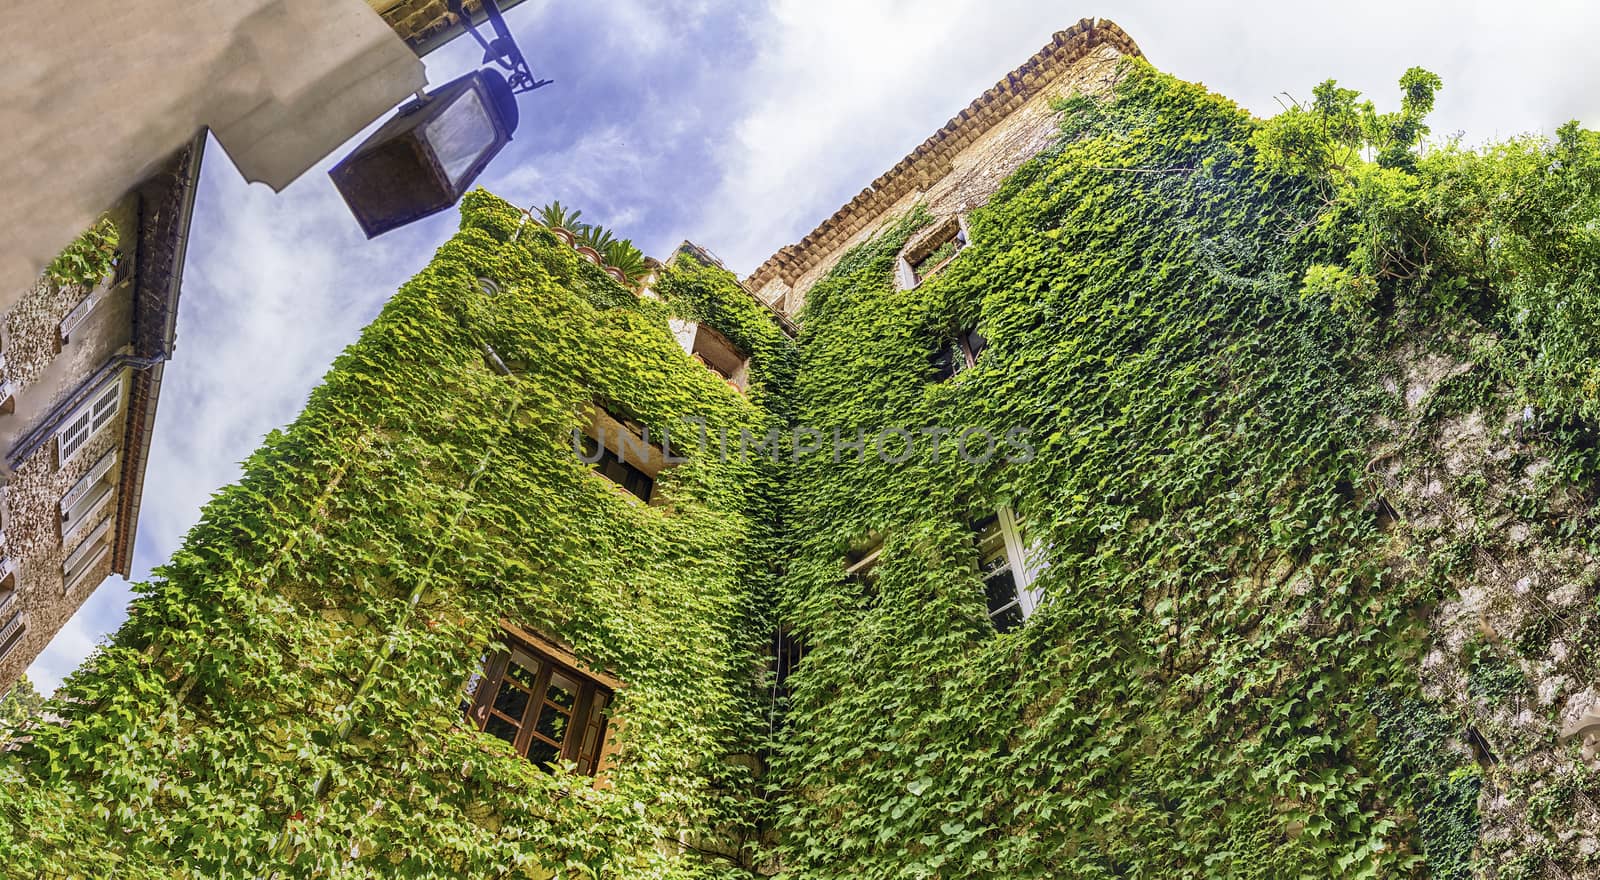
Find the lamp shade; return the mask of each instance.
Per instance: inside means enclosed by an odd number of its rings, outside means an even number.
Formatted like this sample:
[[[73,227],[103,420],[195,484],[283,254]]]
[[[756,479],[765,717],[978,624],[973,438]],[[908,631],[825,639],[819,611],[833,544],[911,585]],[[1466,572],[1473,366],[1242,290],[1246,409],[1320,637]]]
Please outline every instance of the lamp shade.
[[[455,205],[495,155],[509,142],[519,120],[515,98],[504,78],[494,70],[479,70],[457,79],[405,107],[329,171],[334,184],[369,239]]]

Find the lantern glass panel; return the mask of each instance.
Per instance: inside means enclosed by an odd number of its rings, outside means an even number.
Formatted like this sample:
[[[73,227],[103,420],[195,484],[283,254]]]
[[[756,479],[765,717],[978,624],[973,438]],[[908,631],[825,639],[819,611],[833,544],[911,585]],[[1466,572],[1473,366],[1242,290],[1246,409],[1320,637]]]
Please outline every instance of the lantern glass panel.
[[[498,136],[497,130],[479,91],[473,89],[466,91],[425,126],[425,137],[449,181],[451,188],[459,191],[467,181],[467,176],[482,155],[495,146]]]

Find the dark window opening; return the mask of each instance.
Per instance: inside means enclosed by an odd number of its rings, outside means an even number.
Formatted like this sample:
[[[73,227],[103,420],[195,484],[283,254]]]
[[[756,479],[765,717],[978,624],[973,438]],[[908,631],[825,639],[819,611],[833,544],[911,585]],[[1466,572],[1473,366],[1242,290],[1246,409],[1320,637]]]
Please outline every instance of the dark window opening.
[[[490,657],[476,682],[468,717],[478,729],[504,740],[520,755],[548,770],[563,760],[577,764],[577,773],[594,776],[605,741],[607,721],[606,711],[613,693],[577,668],[548,656],[527,644],[513,643],[510,650]]]
[[[791,633],[781,628],[774,635],[772,647],[773,693],[774,706],[779,709],[787,705],[792,692],[788,681],[803,658],[806,650],[802,642]]]
[[[609,448],[602,448],[594,438],[584,435],[582,439],[585,460],[594,462],[595,471],[621,486],[629,492],[642,500],[649,502],[653,493],[654,479],[643,471],[621,458]]]
[[[976,525],[980,573],[984,586],[989,616],[997,631],[1004,632],[1022,623],[1025,618],[1017,578],[999,517],[989,517]]]
[[[960,332],[954,341],[940,348],[934,356],[934,364],[937,380],[942,381],[976,365],[978,359],[987,343],[986,338],[974,327]]]

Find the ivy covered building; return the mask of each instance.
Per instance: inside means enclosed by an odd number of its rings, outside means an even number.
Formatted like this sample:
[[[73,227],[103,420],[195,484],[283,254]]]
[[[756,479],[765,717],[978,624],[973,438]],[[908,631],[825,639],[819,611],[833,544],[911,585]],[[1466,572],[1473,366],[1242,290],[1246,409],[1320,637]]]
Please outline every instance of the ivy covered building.
[[[1594,333],[1600,137],[1577,129],[1484,152],[1409,149],[1433,91],[1409,72],[1405,108],[1369,131],[1411,133],[1355,172],[1327,163],[1305,114],[1261,123],[1224,99],[1155,71],[1109,21],[1070,27],[804,239],[741,280],[689,244],[638,285],[624,283],[524,212],[482,191],[463,201],[461,229],[336,363],[298,421],[268,440],[140,597],[125,628],[71,679],[41,723],[0,760],[0,862],[13,877],[1524,877],[1600,875],[1593,708],[1600,699],[1594,510],[1600,343]],[[1362,112],[1329,85],[1313,113]]]

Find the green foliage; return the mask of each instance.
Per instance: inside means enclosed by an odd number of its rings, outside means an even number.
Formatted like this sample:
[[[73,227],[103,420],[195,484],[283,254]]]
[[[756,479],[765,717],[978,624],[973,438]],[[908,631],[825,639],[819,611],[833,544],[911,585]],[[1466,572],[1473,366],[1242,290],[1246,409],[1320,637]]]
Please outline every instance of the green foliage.
[[[575,233],[584,226],[580,219],[582,214],[581,210],[570,210],[563,206],[557,199],[537,209],[535,213],[541,223],[548,227],[557,227],[566,229]]]
[[[1506,648],[1475,642],[1462,658],[1468,694],[1452,704],[1422,694],[1428,613],[1487,555],[1483,523],[1441,537],[1392,522],[1374,449],[1425,446],[1452,416],[1515,399],[1557,479],[1585,493],[1600,473],[1600,184],[1600,138],[1577,127],[1480,151],[1417,148],[1439,79],[1408,70],[1399,112],[1383,114],[1330,81],[1275,121],[1256,122],[1231,103],[1130,60],[1109,96],[1066,100],[1062,135],[969,217],[970,243],[946,269],[907,292],[893,284],[897,254],[934,216],[920,205],[888,221],[808,292],[797,346],[727,272],[680,254],[643,302],[504,202],[478,192],[463,202],[463,228],[340,359],[299,420],[269,439],[142,594],[125,629],[77,675],[25,748],[0,760],[0,864],[24,877],[743,877],[757,864],[794,878],[1469,877],[1481,867],[1479,794],[1523,783],[1468,750],[1479,714],[1519,706],[1532,689]],[[461,723],[460,690],[507,617],[549,632],[630,683],[617,701],[624,746],[610,789],[537,771]],[[694,425],[764,433],[789,424],[847,438],[887,427],[1026,431],[1037,454],[1018,461],[826,455],[786,465],[717,457]],[[594,399],[659,431],[689,460],[661,478],[663,505],[635,505],[573,460],[567,435]],[[1048,599],[1027,623],[1000,635],[987,620],[971,524],[1005,504],[1016,511],[1048,564],[1036,584]],[[742,396],[685,356],[667,330],[671,317],[711,324],[751,358],[751,388]],[[1399,438],[1394,354],[1435,348],[1470,359],[1470,369],[1438,382]],[[785,701],[762,674],[764,643],[780,628],[805,647]],[[1525,799],[1532,822],[1570,813],[1593,779],[1578,773]],[[1519,832],[1499,876],[1544,876],[1560,847]],[[973,326],[989,341],[976,366],[943,379],[934,356]],[[1561,519],[1531,491],[1520,505],[1579,550],[1592,540],[1586,511]],[[871,534],[885,539],[872,591],[843,575],[846,552]],[[1504,493],[1480,473],[1447,480],[1475,515]],[[1534,658],[1559,624],[1532,621],[1517,632],[1515,649]],[[1561,622],[1578,656],[1593,622]],[[570,229],[579,216],[553,203],[539,217]],[[507,379],[485,366],[485,344],[519,374]]]
[[[1436,705],[1414,697],[1379,691],[1368,698],[1377,724],[1378,762],[1387,783],[1407,796],[1400,804],[1415,809],[1420,841],[1431,877],[1437,880],[1470,880],[1473,876],[1473,852],[1479,838],[1478,798],[1483,782],[1480,768],[1463,760],[1458,739],[1462,726]]]
[[[542,224],[551,228],[559,227],[573,233],[578,243],[592,248],[601,255],[607,265],[622,271],[630,281],[639,281],[649,270],[643,253],[628,239],[616,239],[610,230],[600,225],[580,222],[582,212],[578,210],[569,210],[558,201],[553,201],[533,212]]]
[[[102,218],[63,251],[46,269],[45,276],[59,285],[72,285],[93,286],[109,274],[115,266],[119,242],[119,231],[109,218]]]
[[[1499,702],[1506,702],[1522,696],[1527,690],[1526,678],[1514,661],[1499,654],[1493,646],[1482,641],[1468,646],[1469,693],[1473,696]]]
[[[970,221],[971,241],[958,260],[911,292],[893,287],[894,255],[929,215],[915,211],[848,255],[806,297],[795,420],[825,430],[909,426],[1027,428],[1039,454],[1030,462],[804,460],[790,475],[788,519],[800,523],[783,586],[784,615],[808,646],[773,769],[781,856],[795,875],[809,877],[1404,877],[1422,872],[1414,822],[1396,805],[1427,800],[1405,777],[1381,786],[1366,692],[1415,661],[1414,597],[1381,576],[1382,534],[1367,508],[1369,417],[1386,404],[1354,328],[1322,298],[1301,295],[1307,268],[1337,260],[1308,230],[1322,204],[1315,188],[1256,163],[1253,121],[1230,103],[1134,63],[1111,98],[1066,121],[1069,138],[1020,169]],[[986,619],[969,522],[1008,502],[1048,550],[1044,607],[1021,628],[998,636]],[[989,342],[976,367],[939,383],[931,358],[959,329],[976,325]],[[841,575],[846,549],[872,531],[887,535],[873,598]]]
[[[0,743],[6,741],[20,728],[37,718],[44,704],[44,700],[28,677],[24,674],[4,697],[0,699]]]
[[[719,460],[684,423],[764,432],[773,418],[685,356],[656,306],[639,300],[510,205],[480,192],[464,199],[462,229],[338,359],[301,416],[246,461],[242,481],[218,493],[173,559],[144,586],[116,639],[69,679],[51,710],[63,720],[36,726],[23,749],[0,756],[0,862],[7,877],[238,878],[622,877],[699,878],[729,876],[753,851],[752,761],[767,727],[757,677],[763,643],[749,572],[773,568],[755,549],[773,546],[761,464]],[[621,750],[607,789],[570,774],[546,774],[462,721],[462,686],[498,640],[502,618],[544,631],[628,683],[614,702]],[[690,459],[658,480],[659,505],[639,505],[575,458],[570,433],[596,398],[657,431],[672,429],[674,450]],[[709,304],[744,292],[725,283],[700,291]],[[502,377],[485,361],[485,344],[517,374]],[[680,847],[683,828],[714,852]],[[477,278],[495,278],[500,293],[486,297]],[[768,339],[773,363],[786,340]]]
[[[1325,298],[1333,312],[1355,317],[1365,314],[1372,304],[1377,293],[1376,284],[1370,277],[1354,273],[1340,265],[1315,264],[1307,268],[1301,290],[1304,296],[1310,298]]]
[[[1419,67],[1411,67],[1400,79],[1402,94],[1400,111],[1379,113],[1372,101],[1360,101],[1360,92],[1340,87],[1331,79],[1314,88],[1310,106],[1294,101],[1285,111],[1262,125],[1252,136],[1267,168],[1317,178],[1347,178],[1357,173],[1365,155],[1381,167],[1411,170],[1415,167],[1415,150],[1429,130],[1424,121],[1433,108],[1436,92],[1443,86],[1440,77]]]

